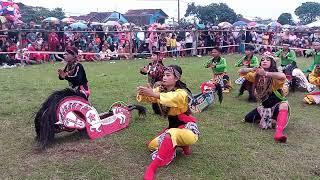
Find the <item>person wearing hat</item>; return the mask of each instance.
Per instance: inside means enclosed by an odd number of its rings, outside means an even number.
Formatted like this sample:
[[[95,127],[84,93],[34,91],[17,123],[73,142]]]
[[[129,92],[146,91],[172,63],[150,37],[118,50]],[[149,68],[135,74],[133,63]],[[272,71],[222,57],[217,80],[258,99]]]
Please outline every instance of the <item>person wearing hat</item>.
[[[79,62],[77,62],[78,53],[78,49],[74,47],[69,47],[66,51],[64,58],[67,63],[64,69],[58,69],[58,75],[60,80],[67,80],[72,89],[73,89],[82,93],[88,98],[90,94],[90,91],[88,86],[88,82],[84,68]]]
[[[316,64],[314,65],[314,69],[309,75],[309,79],[310,83],[317,86],[318,90],[317,92],[313,92],[308,94],[304,97],[304,102],[308,104],[320,104],[320,90],[319,92],[320,86],[320,64]]]
[[[221,84],[221,85],[223,88],[223,92],[230,92],[231,87],[230,83],[230,79],[226,72],[227,67],[227,63],[225,58],[221,57],[221,49],[218,47],[214,47],[212,50],[212,57],[214,57],[205,63],[205,68],[211,68],[213,72],[213,74],[212,78],[213,82]]]
[[[178,147],[182,148],[184,155],[191,155],[191,151],[190,146],[196,143],[200,133],[197,124],[197,119],[193,117],[188,104],[190,102],[188,97],[192,95],[186,84],[181,81],[182,70],[180,66],[175,65],[166,66],[164,73],[161,86],[154,89],[147,87],[139,86],[137,89],[137,101],[142,102],[157,103],[161,105],[161,109],[162,115],[168,118],[168,126],[155,138],[148,143],[148,150],[153,151],[152,156],[152,161],[147,168],[144,175],[144,180],[151,180],[155,179],[156,172],[161,167],[169,165],[173,161]]]
[[[256,68],[259,67],[259,59],[254,54],[254,47],[250,45],[247,45],[245,51],[245,56],[244,56],[235,63],[235,67]],[[243,94],[246,89],[249,93],[249,97],[248,101],[251,102],[256,102],[256,99],[252,90],[252,87],[253,83],[252,83],[244,78],[245,77],[240,77],[234,82],[237,84],[241,84],[241,87],[240,87],[238,96],[244,95]]]
[[[304,71],[305,73],[310,72],[312,72],[314,69],[316,64],[320,64],[320,42],[314,42],[313,47],[314,45],[314,48],[306,52],[306,54],[313,55],[313,59],[314,57],[312,64],[310,64],[310,66],[305,70]]]
[[[245,77],[249,81],[253,83],[253,89],[256,95],[256,97],[262,104],[250,112],[245,116],[244,121],[250,123],[259,123],[259,127],[263,129],[273,128],[273,123],[276,122],[274,138],[275,141],[285,143],[287,139],[287,137],[283,132],[287,124],[289,115],[289,106],[288,102],[284,96],[283,97],[282,88],[286,80],[286,75],[282,72],[278,72],[276,63],[275,58],[271,53],[267,52],[262,56],[259,68],[244,68],[239,70],[239,74]]]

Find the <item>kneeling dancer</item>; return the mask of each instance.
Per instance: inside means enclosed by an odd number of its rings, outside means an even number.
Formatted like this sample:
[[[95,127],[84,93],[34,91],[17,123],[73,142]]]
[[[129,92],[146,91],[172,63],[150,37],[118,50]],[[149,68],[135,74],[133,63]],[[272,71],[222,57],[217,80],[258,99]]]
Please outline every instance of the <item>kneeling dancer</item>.
[[[283,133],[288,121],[288,115],[289,107],[288,103],[286,99],[282,94],[282,88],[286,80],[286,76],[283,72],[278,72],[276,63],[274,58],[270,53],[265,53],[261,60],[260,67],[255,70],[250,68],[246,68],[239,70],[239,73],[245,77],[249,81],[254,83],[254,90],[257,98],[262,104],[256,108],[249,113],[245,117],[245,122],[254,123],[259,123],[260,128],[264,129],[273,128],[273,122],[276,121],[276,131],[274,135],[275,141],[280,142],[286,142],[287,138]]]
[[[161,108],[162,114],[168,117],[169,122],[169,126],[163,130],[161,134],[148,143],[148,148],[152,151],[154,151],[152,155],[153,160],[148,167],[144,175],[144,179],[153,179],[158,168],[169,164],[175,156],[175,151],[176,147],[182,147],[184,154],[189,155],[190,153],[190,145],[195,144],[198,139],[199,131],[196,123],[196,119],[191,114],[188,104],[188,96],[192,94],[185,84],[180,80],[182,73],[182,71],[180,67],[176,65],[171,65],[165,69],[161,87],[154,89],[147,87],[138,86],[138,91],[137,100],[140,102],[145,101],[143,102],[157,103],[161,104]]]

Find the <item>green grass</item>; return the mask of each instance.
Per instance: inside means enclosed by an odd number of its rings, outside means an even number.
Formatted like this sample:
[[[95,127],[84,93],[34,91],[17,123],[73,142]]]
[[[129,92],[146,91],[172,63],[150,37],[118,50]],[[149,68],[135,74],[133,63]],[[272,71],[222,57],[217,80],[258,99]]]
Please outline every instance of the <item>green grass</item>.
[[[40,153],[35,150],[33,116],[44,99],[54,90],[61,89],[67,87],[67,82],[58,80],[56,71],[64,65],[60,64],[46,64],[14,69],[4,69],[0,71],[0,96],[1,102],[0,109],[0,179],[142,179],[144,171],[150,161],[150,157],[145,145],[146,141],[151,139],[167,124],[167,120],[153,115],[149,104],[147,118],[143,120],[138,119],[136,112],[129,127],[121,132],[93,141],[76,134],[65,133],[57,136],[56,143],[45,152]],[[302,101],[304,93],[298,92],[289,95],[289,102],[291,106],[291,115],[290,122],[286,130],[289,137],[287,144],[275,143],[273,139],[273,130],[261,130],[255,125],[240,122],[247,112],[257,105],[246,102],[247,94],[240,98],[235,98],[239,87],[233,84],[234,90],[225,96],[223,104],[212,106],[206,111],[196,115],[201,133],[199,140],[192,148],[193,154],[189,157],[184,157],[180,152],[172,164],[159,170],[157,177],[161,179],[282,179],[293,179],[320,178],[320,114],[319,107],[305,105]],[[139,74],[139,68],[148,62],[144,60],[122,61],[111,64],[107,62],[89,63],[83,63],[86,69],[92,93],[90,100],[100,113],[105,110],[115,101],[121,100],[130,103],[136,103],[135,96],[137,86],[146,84],[146,77]],[[207,81],[211,76],[211,72],[202,66],[209,57],[189,58],[165,61],[165,64],[180,64],[183,69],[183,79],[194,93],[198,93],[201,82]],[[231,55],[226,56],[229,66],[229,73],[233,82],[238,77],[236,70],[232,65],[240,55]],[[310,63],[312,59],[298,59],[299,66],[303,69]]]

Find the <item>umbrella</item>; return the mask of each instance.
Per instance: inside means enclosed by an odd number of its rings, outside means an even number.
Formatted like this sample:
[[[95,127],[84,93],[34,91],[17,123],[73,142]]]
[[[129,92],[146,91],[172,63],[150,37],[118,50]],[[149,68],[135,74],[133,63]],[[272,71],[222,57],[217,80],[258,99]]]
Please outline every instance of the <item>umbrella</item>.
[[[159,28],[161,29],[165,29],[169,27],[170,26],[166,24],[162,24]]]
[[[231,26],[233,25],[228,22],[222,22],[217,25],[220,27],[224,28],[233,27]]]
[[[61,21],[64,23],[70,24],[75,22],[75,19],[71,18],[63,18]]]
[[[205,25],[203,24],[196,24],[197,28],[200,29],[205,29]]]
[[[133,23],[125,23],[122,25],[129,26],[135,26],[135,24]]]
[[[255,27],[262,29],[266,29],[267,27],[267,25],[263,24],[256,24]]]
[[[156,28],[161,27],[161,24],[159,23],[154,23],[149,26],[151,26]]]
[[[0,16],[0,22],[2,23],[6,23],[7,21],[7,20],[4,16]]]
[[[256,27],[257,23],[255,22],[251,22],[247,24],[249,25],[247,26]]]
[[[76,22],[78,23],[74,23],[69,26],[73,29],[78,29],[78,28],[82,29],[86,29],[89,27],[85,24],[80,22]]]
[[[320,27],[320,20],[313,22],[305,26],[312,27]]]
[[[233,26],[238,27],[242,27],[247,25],[248,24],[243,21],[238,21],[234,23]]]
[[[275,21],[270,23],[269,22],[268,26],[273,27],[281,27],[283,26],[279,23]]]
[[[44,18],[43,22],[49,22],[58,23],[59,21],[60,20],[54,17],[49,17],[45,19]]]
[[[114,21],[107,21],[105,24],[108,26],[122,26],[118,23],[120,22]]]
[[[300,30],[304,30],[309,28],[308,25],[300,25],[295,27],[297,28],[295,29]],[[319,25],[319,27],[320,27],[320,26]]]
[[[20,25],[25,23],[23,21],[18,19],[19,20],[17,20],[13,23],[18,25],[19,24]]]

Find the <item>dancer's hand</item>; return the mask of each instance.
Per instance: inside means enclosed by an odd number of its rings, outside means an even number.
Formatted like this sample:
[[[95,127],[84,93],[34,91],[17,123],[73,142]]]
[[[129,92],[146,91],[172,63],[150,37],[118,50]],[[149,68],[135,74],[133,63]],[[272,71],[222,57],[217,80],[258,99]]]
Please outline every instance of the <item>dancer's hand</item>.
[[[208,66],[212,68],[216,66],[216,64],[214,63],[212,63]]]
[[[149,72],[148,71],[147,67],[143,67],[139,70],[142,72],[145,73]]]
[[[262,68],[258,68],[256,71],[257,74],[261,76],[266,76],[267,72]]]
[[[59,69],[58,70],[58,75],[62,78],[64,79],[66,77],[67,73],[66,74],[63,70]]]
[[[137,89],[139,95],[150,96],[152,96],[154,93],[152,88],[148,87],[139,86]]]

